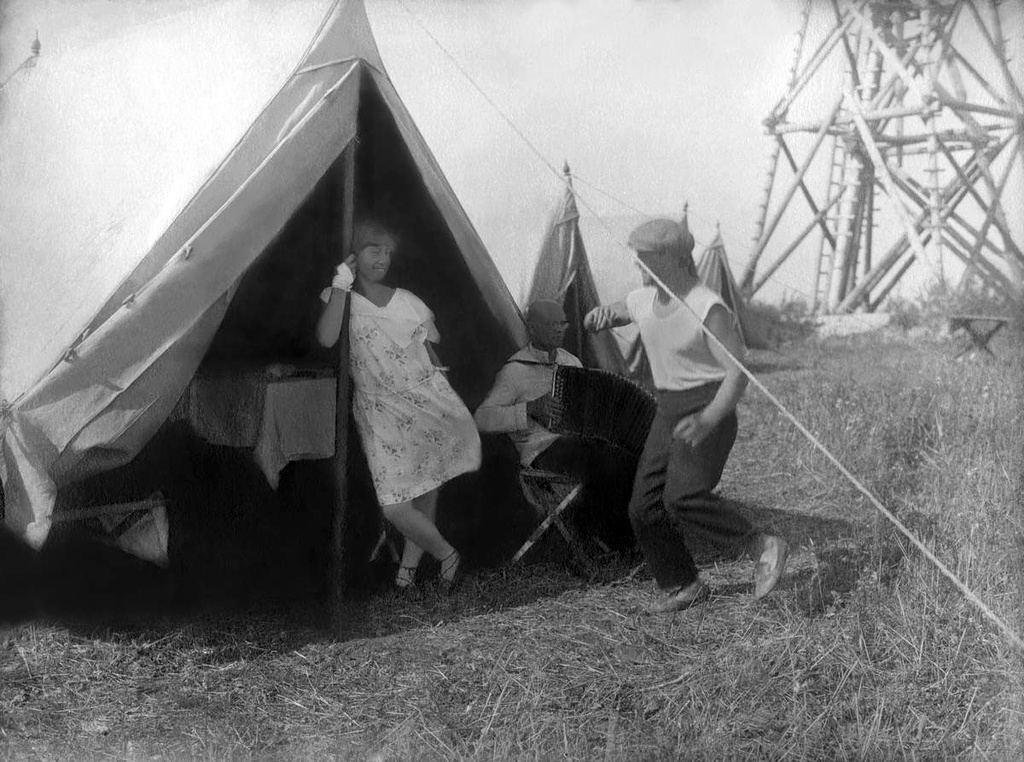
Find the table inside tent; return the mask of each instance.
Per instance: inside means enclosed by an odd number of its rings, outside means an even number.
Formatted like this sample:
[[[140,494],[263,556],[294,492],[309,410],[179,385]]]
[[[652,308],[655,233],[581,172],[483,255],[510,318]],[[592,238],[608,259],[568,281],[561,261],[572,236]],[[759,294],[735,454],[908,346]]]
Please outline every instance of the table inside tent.
[[[189,384],[170,416],[170,420],[186,422],[199,436],[214,445],[251,449],[253,457],[273,488],[277,488],[281,470],[291,461],[330,458],[335,450],[336,373],[330,369],[273,365],[257,369],[200,371]]]

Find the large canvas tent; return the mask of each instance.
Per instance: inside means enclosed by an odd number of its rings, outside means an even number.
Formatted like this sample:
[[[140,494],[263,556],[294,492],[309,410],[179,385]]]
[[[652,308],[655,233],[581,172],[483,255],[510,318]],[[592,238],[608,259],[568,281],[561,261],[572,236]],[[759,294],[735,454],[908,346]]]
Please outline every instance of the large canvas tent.
[[[0,476],[3,480],[6,524],[36,548],[46,540],[62,488],[131,461],[164,424],[197,374],[212,370],[243,375],[257,369],[311,370],[337,380],[337,431],[335,463],[340,489],[344,488],[348,434],[346,342],[327,352],[314,345],[314,327],[320,307],[318,295],[344,250],[356,215],[375,215],[398,227],[404,243],[393,268],[393,284],[410,288],[433,308],[443,339],[440,352],[454,386],[472,408],[482,399],[502,362],[526,340],[518,308],[386,74],[360,0],[340,0],[334,4],[290,77],[156,240],[144,251],[111,244],[107,265],[122,268],[123,276],[113,292],[99,293],[84,289],[68,302],[51,305],[58,314],[32,335],[12,338],[43,349],[21,359],[6,357],[7,400],[0,425]],[[61,269],[74,252],[50,261],[51,272],[5,271],[3,289],[16,289],[46,278],[67,281]]]

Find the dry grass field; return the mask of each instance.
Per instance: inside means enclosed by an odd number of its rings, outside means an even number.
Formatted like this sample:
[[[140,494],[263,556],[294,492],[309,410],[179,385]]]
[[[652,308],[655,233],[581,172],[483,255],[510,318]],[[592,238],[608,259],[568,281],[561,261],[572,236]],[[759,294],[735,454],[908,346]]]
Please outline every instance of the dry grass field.
[[[632,558],[609,558],[596,580],[585,581],[554,563],[478,572],[449,599],[430,592],[410,601],[383,590],[353,598],[332,626],[320,607],[299,602],[232,611],[153,616],[126,624],[43,621],[16,624],[0,637],[0,759],[586,759],[623,760],[1024,759],[1024,656],[883,519],[754,388],[741,404],[741,433],[720,490],[759,523],[789,536],[795,550],[779,590],[760,603],[752,600],[751,561],[704,559],[714,594],[707,606],[657,618],[644,614],[653,583]],[[1021,579],[1024,568],[1022,350],[1019,336],[1006,332],[993,345],[999,360],[973,356],[953,363],[956,338],[908,340],[900,334],[835,339],[752,356],[752,367],[771,391],[963,580],[1019,632],[1024,632]]]

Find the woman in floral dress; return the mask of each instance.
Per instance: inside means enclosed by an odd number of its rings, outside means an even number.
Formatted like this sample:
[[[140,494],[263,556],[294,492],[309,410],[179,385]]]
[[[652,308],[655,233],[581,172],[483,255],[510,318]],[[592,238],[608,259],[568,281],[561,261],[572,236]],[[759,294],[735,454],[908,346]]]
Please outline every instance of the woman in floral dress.
[[[340,336],[346,292],[351,295],[350,324],[350,371],[354,388],[353,413],[383,515],[405,537],[405,547],[395,583],[400,589],[412,586],[424,550],[440,561],[442,585],[451,586],[459,569],[461,556],[436,527],[437,488],[460,474],[478,469],[481,461],[480,440],[472,416],[447,381],[431,345],[440,341],[431,310],[411,292],[383,284],[399,239],[386,228],[373,221],[358,224],[353,235],[353,253],[338,268],[331,286],[321,297],[327,303],[316,330],[319,342],[331,347]]]

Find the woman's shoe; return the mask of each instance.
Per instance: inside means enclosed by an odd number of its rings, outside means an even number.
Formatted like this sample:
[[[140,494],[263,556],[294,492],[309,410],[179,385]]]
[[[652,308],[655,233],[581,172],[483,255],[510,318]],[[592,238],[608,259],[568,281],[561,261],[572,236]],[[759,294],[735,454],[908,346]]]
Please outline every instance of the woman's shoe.
[[[453,550],[448,556],[441,560],[441,564],[439,586],[439,591],[443,594],[447,595],[452,593],[459,585],[462,579],[461,568],[461,556],[458,552]]]
[[[394,582],[394,587],[397,593],[406,597],[416,597],[419,593],[415,580],[417,567],[412,567],[400,566],[396,575]]]
[[[704,602],[710,598],[711,588],[703,582],[699,580],[691,584],[680,588],[676,591],[652,603],[648,608],[648,612],[654,614],[676,612]]]

